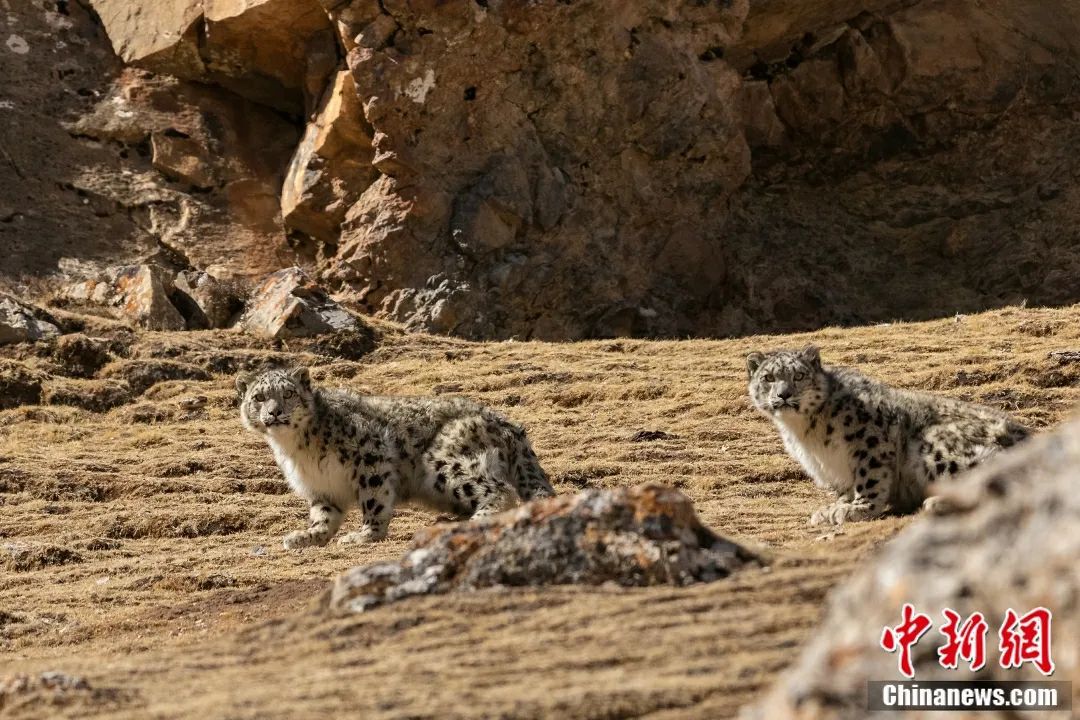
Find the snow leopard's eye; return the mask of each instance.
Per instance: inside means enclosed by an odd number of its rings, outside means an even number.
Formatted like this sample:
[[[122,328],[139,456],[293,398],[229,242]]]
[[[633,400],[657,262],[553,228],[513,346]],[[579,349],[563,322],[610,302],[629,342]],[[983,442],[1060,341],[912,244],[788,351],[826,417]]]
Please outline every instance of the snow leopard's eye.
[[[766,374],[764,378],[765,381],[770,383],[775,382],[775,376],[772,374]]]
[[[283,393],[283,398],[285,399],[289,399],[293,397],[295,393],[291,390],[285,390]]]
[[[264,394],[260,393],[259,393],[254,396],[255,401],[260,403],[265,402],[266,398]]]
[[[805,377],[805,373],[800,372],[796,372],[794,376],[795,381],[802,381]]]

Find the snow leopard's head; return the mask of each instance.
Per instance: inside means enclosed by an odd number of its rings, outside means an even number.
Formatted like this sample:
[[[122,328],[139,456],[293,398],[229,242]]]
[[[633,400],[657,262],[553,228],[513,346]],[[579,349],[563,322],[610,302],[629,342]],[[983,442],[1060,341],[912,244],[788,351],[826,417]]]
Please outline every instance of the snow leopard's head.
[[[799,351],[777,351],[768,353],[754,352],[749,354],[746,359],[749,378],[749,393],[755,408],[770,416],[781,416],[786,413],[812,412],[819,408],[825,393],[826,381],[818,349],[811,345]]]
[[[236,379],[236,387],[239,395],[242,423],[251,431],[261,434],[269,434],[296,427],[300,419],[313,410],[314,394],[307,368],[300,367],[292,369],[270,369],[257,374],[241,373]]]

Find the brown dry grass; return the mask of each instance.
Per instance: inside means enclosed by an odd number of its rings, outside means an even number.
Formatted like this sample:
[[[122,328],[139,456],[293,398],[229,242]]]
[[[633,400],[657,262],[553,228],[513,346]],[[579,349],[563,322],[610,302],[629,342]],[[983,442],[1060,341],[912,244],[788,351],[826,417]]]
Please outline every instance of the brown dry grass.
[[[1048,352],[1080,349],[1080,306],[1061,310],[1009,309],[961,319],[722,341],[479,344],[389,333],[380,349],[360,362],[320,361],[315,376],[323,381],[377,392],[411,394],[454,392],[474,396],[526,424],[559,492],[659,481],[680,487],[694,500],[704,522],[730,537],[768,548],[777,559],[771,568],[692,588],[515,590],[415,599],[355,617],[326,617],[315,606],[329,578],[355,564],[396,557],[433,514],[412,508],[399,512],[386,542],[363,548],[337,546],[287,554],[279,538],[304,522],[304,507],[286,490],[262,442],[241,432],[225,369],[271,352],[230,333],[138,334],[130,359],[164,358],[215,371],[210,380],[172,379],[155,385],[134,401],[103,414],[66,406],[18,408],[0,415],[0,674],[54,670],[86,676],[94,690],[51,703],[50,696],[0,699],[0,716],[308,718],[322,712],[355,717],[659,718],[732,716],[788,664],[821,614],[826,593],[908,520],[899,517],[850,527],[826,539],[804,524],[812,509],[826,500],[784,454],[767,422],[752,412],[745,397],[742,356],[752,348],[819,342],[827,362],[856,365],[888,382],[998,405],[1038,428],[1058,422],[1080,398],[1080,365],[1059,365]],[[641,430],[664,430],[671,439],[633,442]],[[183,402],[200,394],[208,399],[202,408]]]

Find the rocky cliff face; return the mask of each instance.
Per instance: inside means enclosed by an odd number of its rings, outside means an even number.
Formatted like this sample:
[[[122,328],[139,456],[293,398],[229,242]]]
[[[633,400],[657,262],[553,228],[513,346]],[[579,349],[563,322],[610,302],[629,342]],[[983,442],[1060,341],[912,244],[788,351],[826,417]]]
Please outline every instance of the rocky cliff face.
[[[587,336],[725,334],[946,314],[1016,301],[1058,303],[1080,300],[1074,220],[1080,213],[1073,177],[1080,169],[1073,155],[1080,11],[1064,0],[1042,3],[866,0],[562,3],[315,0],[85,1],[88,6],[15,0],[22,28],[61,20],[103,71],[74,90],[84,100],[65,104],[69,133],[98,152],[129,155],[83,171],[73,187],[106,211],[114,229],[223,275],[259,275],[299,260],[358,308],[428,330],[478,337],[578,338]],[[26,77],[50,66],[38,42],[23,54],[7,49]],[[104,56],[96,19],[125,69]],[[26,245],[26,230],[1,228]]]

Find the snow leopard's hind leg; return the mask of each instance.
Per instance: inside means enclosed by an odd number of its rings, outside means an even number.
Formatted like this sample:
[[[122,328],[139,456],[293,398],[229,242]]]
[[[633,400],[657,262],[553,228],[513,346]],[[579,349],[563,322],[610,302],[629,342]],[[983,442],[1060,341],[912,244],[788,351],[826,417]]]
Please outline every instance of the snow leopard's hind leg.
[[[429,492],[442,499],[443,503],[461,515],[476,518],[486,517],[511,508],[518,504],[519,496],[510,480],[509,458],[500,446],[498,437],[482,415],[453,420],[442,428],[430,447],[423,455],[422,462],[430,485]]]

